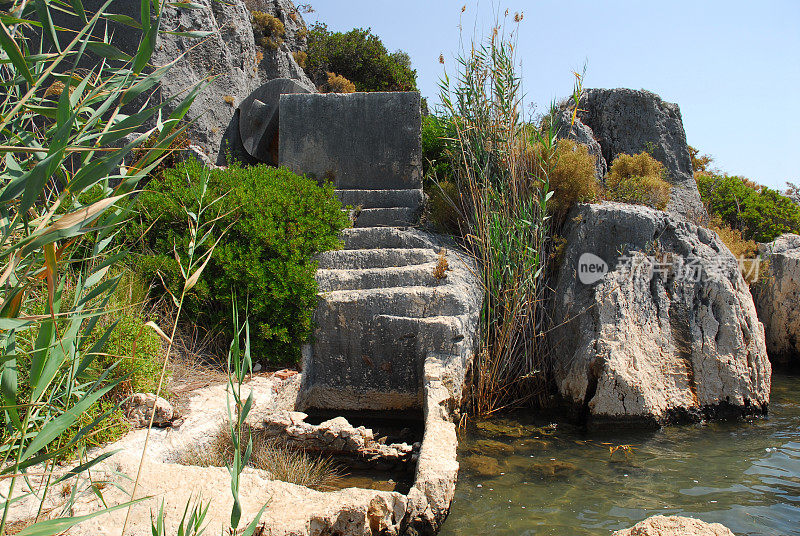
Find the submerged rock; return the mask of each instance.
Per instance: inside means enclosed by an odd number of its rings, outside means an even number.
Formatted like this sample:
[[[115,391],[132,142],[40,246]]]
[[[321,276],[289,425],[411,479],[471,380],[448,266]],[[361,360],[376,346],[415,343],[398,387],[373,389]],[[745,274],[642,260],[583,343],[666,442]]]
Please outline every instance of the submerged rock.
[[[513,446],[499,441],[489,439],[477,440],[472,451],[496,456],[502,456],[504,455],[513,454],[515,450]]]
[[[755,305],[733,255],[714,232],[665,213],[640,206],[609,203],[601,205],[579,205],[571,214],[564,231],[567,242],[563,265],[557,274],[553,293],[551,342],[555,350],[551,364],[558,389],[565,398],[583,409],[588,417],[663,423],[675,420],[696,420],[730,410],[736,414],[765,412],[769,399],[771,367],[766,354],[763,327],[756,316]]]
[[[529,436],[529,431],[522,425],[512,421],[501,419],[491,419],[493,420],[478,421],[475,425],[479,433],[485,437],[494,438],[520,438]]]
[[[761,246],[761,254],[768,262],[767,276],[758,282],[753,291],[760,320],[764,323],[767,350],[772,360],[783,364],[798,363],[800,354],[800,235],[786,234],[772,242]]]
[[[691,162],[680,110],[677,104],[665,102],[657,95],[648,91],[619,88],[615,89],[586,89],[581,96],[578,115],[583,125],[589,128],[602,149],[602,155],[610,168],[618,154],[634,154],[647,151],[664,164],[673,187],[667,211],[694,219],[705,220],[706,214],[692,172]]]
[[[718,523],[707,523],[697,519],[679,516],[669,516],[657,515],[644,520],[630,528],[614,532],[612,536],[735,536],[728,528]]]
[[[535,477],[543,479],[562,479],[567,478],[573,474],[579,469],[574,463],[555,460],[550,460],[550,461],[535,463],[530,467],[531,471]]]
[[[475,454],[465,457],[462,464],[469,470],[483,477],[492,477],[500,474],[501,470],[499,462],[496,458],[484,455]]]

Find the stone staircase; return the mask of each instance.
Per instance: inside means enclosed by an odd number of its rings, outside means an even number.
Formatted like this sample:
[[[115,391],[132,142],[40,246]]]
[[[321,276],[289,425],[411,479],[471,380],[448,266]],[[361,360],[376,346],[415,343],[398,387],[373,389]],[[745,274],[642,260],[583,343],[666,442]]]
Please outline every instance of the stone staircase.
[[[336,191],[338,198],[344,206],[352,207],[351,211],[354,221],[354,227],[359,228],[387,226],[402,227],[416,224],[420,218],[424,201],[424,194],[422,188],[416,189],[382,189],[378,190],[356,189],[341,189]]]
[[[348,229],[343,233],[344,249],[320,255],[318,272],[319,302],[315,318],[317,325],[313,342],[304,349],[304,366],[302,396],[302,407],[341,410],[380,410],[423,409],[423,374],[426,360],[434,358],[454,374],[454,395],[459,399],[464,373],[472,352],[477,326],[481,296],[473,263],[452,244],[439,237],[410,228],[368,226]],[[391,215],[394,208],[376,206],[375,218]]]

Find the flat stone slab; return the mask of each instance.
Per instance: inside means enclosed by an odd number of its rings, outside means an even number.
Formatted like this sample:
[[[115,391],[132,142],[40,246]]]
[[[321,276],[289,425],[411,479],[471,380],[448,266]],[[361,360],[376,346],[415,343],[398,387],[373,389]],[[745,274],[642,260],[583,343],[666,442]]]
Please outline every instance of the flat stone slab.
[[[422,187],[421,122],[420,94],[415,92],[331,94],[297,94],[281,95],[279,109],[279,165],[288,167],[296,172],[312,176],[321,181],[332,180],[337,189],[363,189],[367,190],[390,189],[418,189]]]

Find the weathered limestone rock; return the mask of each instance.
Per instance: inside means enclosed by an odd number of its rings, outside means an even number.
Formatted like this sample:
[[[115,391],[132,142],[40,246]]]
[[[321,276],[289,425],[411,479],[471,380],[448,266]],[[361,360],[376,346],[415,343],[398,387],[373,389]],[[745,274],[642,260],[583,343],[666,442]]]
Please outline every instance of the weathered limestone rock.
[[[760,245],[761,256],[769,262],[767,276],[752,287],[760,320],[764,323],[767,351],[773,361],[785,364],[797,363],[800,355],[800,236],[792,234],[785,234],[771,243]]]
[[[191,123],[187,132],[192,143],[202,148],[214,163],[224,163],[226,149],[224,139],[231,140],[229,130],[239,103],[254,90],[267,81],[276,78],[293,78],[310,92],[317,90],[294,59],[294,53],[304,51],[306,39],[297,33],[304,25],[303,18],[289,0],[196,0],[197,9],[165,2],[161,29],[151,61],[154,66],[166,65],[185,53],[162,80],[156,94],[156,99],[180,98],[189,88],[204,80],[210,80],[209,85],[198,96],[186,116]],[[257,43],[251,21],[251,10],[260,10],[279,18],[285,26],[284,42],[275,50]],[[135,55],[141,34],[129,26],[110,22],[109,33],[113,34],[112,43],[124,52]],[[127,16],[137,21],[141,18],[139,2],[119,1],[111,3],[110,12]],[[75,29],[81,25],[76,17],[68,18],[55,11],[57,24]],[[207,31],[212,34],[205,38],[182,37],[165,32],[186,32]],[[104,4],[103,0],[84,0],[86,12],[92,12]]]
[[[258,75],[261,83],[278,78],[288,78],[296,80],[309,91],[315,91],[315,87],[295,58],[295,54],[303,52],[307,49],[306,25],[297,6],[290,0],[245,0],[245,4],[250,11],[260,11],[278,18],[284,26],[284,34],[281,38],[281,42],[277,49],[262,46],[260,51],[264,56],[258,64]]]
[[[630,528],[614,532],[612,536],[735,536],[728,528],[718,523],[707,523],[697,519],[680,516],[670,516],[656,515],[644,520]]]
[[[160,427],[166,427],[170,425],[175,416],[174,408],[167,400],[152,393],[133,393],[123,404],[123,409],[126,419],[132,423],[134,427],[145,427],[149,426],[150,419],[154,411],[153,426]]]
[[[590,128],[602,148],[603,156],[609,167],[619,153],[634,154],[651,149],[653,156],[664,164],[673,185],[668,211],[694,219],[704,220],[706,216],[692,172],[691,163],[680,111],[677,104],[665,102],[656,94],[646,91],[626,89],[587,89],[581,96],[578,115],[584,125]]]
[[[603,155],[602,148],[595,138],[591,128],[584,124],[577,116],[573,124],[572,119],[572,114],[568,111],[563,111],[560,116],[558,137],[570,139],[587,146],[588,151],[595,159],[595,176],[599,184],[603,184],[605,176],[607,172],[607,162]]]
[[[756,315],[752,297],[733,256],[714,232],[668,214],[645,207],[614,203],[599,205],[580,205],[569,215],[564,234],[567,244],[562,267],[557,273],[553,295],[553,371],[560,393],[595,419],[640,419],[660,423],[678,419],[697,419],[724,410],[748,413],[765,411],[769,400],[771,367],[766,354],[763,328]]]

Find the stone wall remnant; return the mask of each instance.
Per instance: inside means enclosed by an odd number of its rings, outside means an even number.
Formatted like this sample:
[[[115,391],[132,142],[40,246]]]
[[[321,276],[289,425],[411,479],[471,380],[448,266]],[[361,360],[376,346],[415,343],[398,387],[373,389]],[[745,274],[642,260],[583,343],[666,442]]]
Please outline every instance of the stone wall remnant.
[[[298,94],[282,95],[280,99],[280,136],[279,163],[297,172],[316,177],[320,181],[331,180],[338,190],[398,190],[419,189],[422,185],[421,127],[420,94],[415,92],[374,93],[331,94]]]

